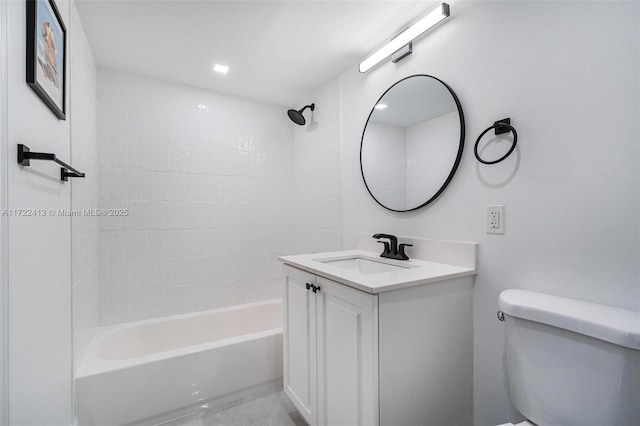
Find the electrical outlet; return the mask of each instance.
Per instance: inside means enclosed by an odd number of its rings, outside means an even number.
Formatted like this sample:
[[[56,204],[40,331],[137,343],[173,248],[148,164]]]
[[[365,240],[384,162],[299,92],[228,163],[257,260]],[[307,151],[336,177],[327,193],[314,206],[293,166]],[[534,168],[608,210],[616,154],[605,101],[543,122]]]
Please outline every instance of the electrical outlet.
[[[486,211],[486,220],[487,218],[486,232],[489,234],[505,234],[504,227],[505,223],[504,210],[504,205],[495,205],[493,206],[487,206]]]

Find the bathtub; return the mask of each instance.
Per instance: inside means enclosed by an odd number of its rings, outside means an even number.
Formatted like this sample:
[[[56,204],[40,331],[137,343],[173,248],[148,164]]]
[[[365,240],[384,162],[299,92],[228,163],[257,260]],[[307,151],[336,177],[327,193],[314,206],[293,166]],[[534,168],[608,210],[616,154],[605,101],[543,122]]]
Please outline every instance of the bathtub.
[[[279,299],[226,308],[103,327],[98,328],[86,355],[76,375],[76,409],[79,426],[98,425],[121,425],[131,423],[153,423],[158,420],[175,418],[177,413],[195,410],[211,401],[224,400],[226,404],[235,395],[281,380],[282,376],[282,305]]]

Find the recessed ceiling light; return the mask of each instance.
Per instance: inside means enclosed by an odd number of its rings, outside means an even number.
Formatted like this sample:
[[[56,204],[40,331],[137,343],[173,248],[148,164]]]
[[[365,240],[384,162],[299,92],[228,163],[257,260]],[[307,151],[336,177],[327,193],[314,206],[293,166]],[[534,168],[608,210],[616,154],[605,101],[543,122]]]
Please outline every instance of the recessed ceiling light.
[[[225,74],[229,71],[229,67],[224,65],[216,64],[215,63],[213,70],[216,72],[220,73]]]
[[[378,104],[373,108],[381,110],[387,108],[388,105],[386,104]]]

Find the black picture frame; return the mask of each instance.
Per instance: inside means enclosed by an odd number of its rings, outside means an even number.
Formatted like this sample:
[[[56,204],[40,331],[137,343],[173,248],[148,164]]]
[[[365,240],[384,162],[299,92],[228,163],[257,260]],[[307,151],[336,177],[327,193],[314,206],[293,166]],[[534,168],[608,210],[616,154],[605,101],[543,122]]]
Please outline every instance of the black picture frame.
[[[66,120],[66,67],[67,45],[67,31],[54,0],[26,0],[26,82],[60,120]]]

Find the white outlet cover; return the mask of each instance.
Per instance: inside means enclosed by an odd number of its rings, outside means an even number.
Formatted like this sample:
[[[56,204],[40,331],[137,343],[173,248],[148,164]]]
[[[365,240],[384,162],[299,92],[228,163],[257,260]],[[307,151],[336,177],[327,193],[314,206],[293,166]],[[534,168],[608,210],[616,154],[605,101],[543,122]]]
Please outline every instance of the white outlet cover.
[[[504,212],[504,205],[493,205],[486,207],[486,232],[489,234],[504,234],[505,217]]]

